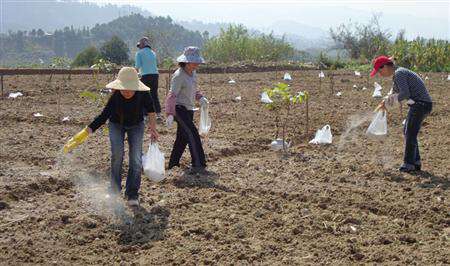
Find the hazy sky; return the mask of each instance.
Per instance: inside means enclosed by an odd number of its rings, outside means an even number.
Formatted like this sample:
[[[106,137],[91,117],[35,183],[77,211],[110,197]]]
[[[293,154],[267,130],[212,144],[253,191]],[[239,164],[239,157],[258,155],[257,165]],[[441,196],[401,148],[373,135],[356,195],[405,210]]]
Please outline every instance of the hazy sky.
[[[220,0],[140,0],[112,1],[96,0],[97,3],[110,3],[135,5],[146,9],[156,15],[168,15],[177,20],[197,20],[207,22],[227,22],[242,23],[250,27],[260,29],[270,27],[274,22],[282,20],[289,20],[319,27],[325,30],[331,27],[350,20],[364,22],[370,19],[372,12],[382,12],[381,25],[395,32],[404,28],[409,36],[437,37],[450,39],[450,0],[420,0],[416,1],[396,0],[367,0],[357,1],[319,0],[315,1],[307,0],[230,0],[226,1]]]

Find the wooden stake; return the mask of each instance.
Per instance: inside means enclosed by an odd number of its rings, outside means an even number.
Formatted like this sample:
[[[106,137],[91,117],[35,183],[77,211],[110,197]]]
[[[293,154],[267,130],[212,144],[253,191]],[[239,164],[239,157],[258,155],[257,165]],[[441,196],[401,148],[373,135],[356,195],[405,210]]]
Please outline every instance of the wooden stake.
[[[332,72],[331,71],[330,78],[330,84],[331,94],[334,95],[334,76]]]
[[[306,136],[310,135],[309,134],[309,95],[306,99]]]
[[[2,100],[4,97],[4,90],[3,79],[3,75],[1,75],[1,92]]]
[[[212,81],[212,77],[211,73],[207,74],[209,75],[210,92],[208,96],[211,100],[212,98],[213,93],[212,92],[213,88]]]

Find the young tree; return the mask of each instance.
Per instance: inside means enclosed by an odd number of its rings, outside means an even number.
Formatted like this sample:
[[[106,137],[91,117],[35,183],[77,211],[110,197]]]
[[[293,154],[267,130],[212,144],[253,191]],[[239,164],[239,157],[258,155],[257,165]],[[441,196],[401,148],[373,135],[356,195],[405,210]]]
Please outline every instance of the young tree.
[[[286,153],[287,148],[286,145],[287,123],[289,120],[292,110],[295,105],[299,105],[306,101],[309,96],[308,92],[299,92],[295,94],[291,91],[291,87],[287,84],[283,83],[278,83],[275,87],[266,89],[264,90],[267,94],[271,101],[270,103],[266,103],[265,106],[276,114],[276,136],[278,136],[279,126],[279,120],[282,124],[282,131],[283,149]],[[284,119],[281,117],[284,112]]]

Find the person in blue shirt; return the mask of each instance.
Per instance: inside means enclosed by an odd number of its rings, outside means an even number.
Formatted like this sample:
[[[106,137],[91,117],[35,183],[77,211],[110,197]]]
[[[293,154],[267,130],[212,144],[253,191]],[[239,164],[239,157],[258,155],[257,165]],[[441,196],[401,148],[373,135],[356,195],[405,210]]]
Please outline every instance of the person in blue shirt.
[[[156,113],[158,123],[163,121],[161,114],[161,108],[158,96],[158,84],[159,74],[157,66],[157,60],[155,52],[151,48],[149,39],[146,37],[142,37],[136,46],[140,49],[136,52],[135,59],[135,67],[139,72],[141,79],[140,79],[145,85],[151,89],[151,94],[153,102],[154,109]]]

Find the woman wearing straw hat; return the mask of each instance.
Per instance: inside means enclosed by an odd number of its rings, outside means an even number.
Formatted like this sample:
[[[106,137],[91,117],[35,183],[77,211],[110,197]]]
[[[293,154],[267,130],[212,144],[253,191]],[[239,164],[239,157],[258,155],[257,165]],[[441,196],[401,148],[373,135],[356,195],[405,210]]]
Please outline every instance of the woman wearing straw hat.
[[[143,36],[137,44],[138,50],[135,55],[135,68],[139,71],[141,78],[140,80],[148,87],[150,88],[150,92],[153,100],[154,109],[156,113],[157,117],[157,121],[162,122],[161,108],[158,96],[158,84],[159,74],[157,66],[157,60],[155,52],[151,48],[149,39]]]
[[[191,173],[204,173],[206,165],[204,152],[198,131],[193,121],[193,117],[195,100],[199,101],[201,105],[205,105],[209,104],[208,100],[197,90],[197,81],[196,70],[200,64],[205,64],[204,60],[200,55],[199,47],[186,47],[182,55],[177,58],[180,67],[174,72],[171,82],[171,87],[165,103],[165,109],[167,116],[167,126],[171,128],[174,118],[178,125],[176,139],[172,150],[168,167],[169,169],[180,165],[180,160],[187,144],[189,146],[192,163]]]
[[[118,74],[118,78],[105,86],[113,91],[113,92],[101,114],[95,118],[93,122],[71,139],[64,148],[65,153],[69,151],[86,140],[89,135],[109,120],[109,134],[111,146],[111,189],[113,193],[119,193],[121,190],[121,177],[124,149],[124,144],[125,134],[127,134],[129,149],[129,166],[125,194],[128,200],[128,206],[135,207],[139,205],[138,197],[141,180],[142,158],[142,149],[144,129],[144,124],[143,119],[144,113],[149,113],[149,133],[152,141],[157,141],[158,135],[156,128],[156,120],[149,88],[139,81],[137,71],[131,67],[123,67]]]

